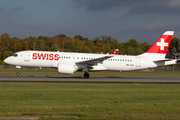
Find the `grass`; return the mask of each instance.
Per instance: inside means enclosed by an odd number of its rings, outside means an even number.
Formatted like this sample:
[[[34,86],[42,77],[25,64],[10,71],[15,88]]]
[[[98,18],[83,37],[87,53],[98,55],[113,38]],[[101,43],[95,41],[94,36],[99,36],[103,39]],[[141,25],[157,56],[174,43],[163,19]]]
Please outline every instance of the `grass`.
[[[90,74],[90,76],[180,76],[180,71],[159,71],[147,72],[141,71],[125,72],[116,72],[108,71],[105,71],[101,72],[89,72]],[[41,69],[43,70],[37,69],[38,70],[30,69],[20,69],[20,74],[23,75],[55,75],[59,76],[64,75],[66,74],[59,74],[57,73],[57,69]],[[0,75],[16,75],[17,69],[0,69]],[[83,76],[84,73],[82,72],[75,72],[72,76]]]
[[[180,84],[133,84],[121,83],[117,84],[111,83],[62,83],[26,83],[0,82],[0,116],[21,116],[25,115],[36,116],[77,116],[80,118],[50,118],[53,119],[106,119],[108,120],[113,119],[150,119],[180,119]],[[50,119],[48,118],[40,118],[43,119]]]

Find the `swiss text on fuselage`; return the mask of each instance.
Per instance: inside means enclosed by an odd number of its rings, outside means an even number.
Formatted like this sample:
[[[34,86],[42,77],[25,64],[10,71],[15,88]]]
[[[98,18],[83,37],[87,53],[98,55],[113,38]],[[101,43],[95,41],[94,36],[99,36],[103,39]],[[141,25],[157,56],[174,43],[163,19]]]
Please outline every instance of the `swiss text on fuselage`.
[[[40,60],[54,60],[58,61],[59,59],[59,54],[55,54],[41,53],[33,53],[32,58],[32,59],[37,60],[37,59]]]

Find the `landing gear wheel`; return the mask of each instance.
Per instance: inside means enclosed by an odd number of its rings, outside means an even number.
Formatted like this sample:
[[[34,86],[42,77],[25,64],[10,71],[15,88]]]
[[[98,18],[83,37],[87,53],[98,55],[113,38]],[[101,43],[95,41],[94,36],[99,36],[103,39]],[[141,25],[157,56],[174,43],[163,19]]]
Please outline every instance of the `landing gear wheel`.
[[[18,70],[16,74],[18,77],[20,74],[20,70],[21,66],[16,66],[16,67]]]
[[[18,72],[15,74],[18,76],[21,74]]]
[[[85,72],[84,77],[85,78],[89,78],[89,73]]]

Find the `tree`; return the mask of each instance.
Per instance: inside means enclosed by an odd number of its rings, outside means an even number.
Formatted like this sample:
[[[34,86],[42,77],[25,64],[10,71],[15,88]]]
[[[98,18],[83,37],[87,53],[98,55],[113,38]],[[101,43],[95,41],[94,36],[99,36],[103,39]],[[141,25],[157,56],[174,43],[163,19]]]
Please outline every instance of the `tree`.
[[[27,38],[26,40],[25,38],[22,42],[22,44],[23,48],[21,49],[25,50],[29,50],[30,49],[29,46]]]
[[[132,47],[135,48],[140,48],[141,46],[141,44],[135,39],[130,39],[127,43],[127,45]]]
[[[113,47],[112,46],[112,45],[111,45],[111,49],[117,49],[119,45],[119,41],[118,40],[113,38],[112,41],[112,43],[110,44],[113,44]]]
[[[96,38],[91,41],[94,43],[95,46],[97,42],[102,43],[102,42],[99,38],[99,37]]]
[[[10,41],[11,46],[11,50],[14,52],[21,51],[23,50],[22,47],[23,49],[22,44],[22,40],[18,39],[20,38],[15,37],[10,40],[11,42]]]
[[[49,42],[49,38],[45,36],[40,36],[37,38],[37,50],[41,50],[42,52],[43,50],[45,51],[45,50],[49,50],[50,49],[49,44],[51,43]],[[48,44],[49,43],[49,44]],[[48,44],[48,45],[47,44]]]
[[[66,35],[64,34],[59,34],[58,36],[61,38],[66,37]]]
[[[8,33],[5,33],[1,35],[0,38],[0,47],[1,45],[0,50],[1,54],[0,58],[2,58],[2,55],[5,53],[3,53],[5,49],[6,48],[8,43],[9,43],[10,39],[10,37]]]
[[[31,50],[36,50],[37,41],[36,37],[34,37],[30,36],[28,39],[29,46]]]
[[[77,35],[73,38],[77,39],[77,38],[82,41],[85,39],[81,36],[79,35]]]
[[[61,48],[61,46],[62,38],[65,38],[63,37],[61,37],[57,35],[56,36],[52,38],[52,42],[55,44],[58,49],[58,50],[62,51]],[[65,36],[65,35],[64,34],[64,36]]]
[[[87,40],[89,41],[86,41],[84,45],[88,47],[91,51],[91,53],[95,53],[96,51],[96,47],[92,41],[91,40]]]
[[[57,45],[53,44],[52,44],[51,48],[48,50],[53,51],[58,51],[58,49]]]
[[[150,45],[146,42],[145,41],[142,45],[142,49],[144,53],[145,52],[152,46]]]
[[[73,52],[77,52],[76,45],[75,46],[75,41],[71,39],[70,38],[67,42],[67,47],[66,51]]]
[[[104,53],[105,51],[103,44],[99,42],[96,42],[96,53]]]
[[[177,44],[177,52],[180,53],[180,39]]]
[[[170,45],[168,50],[169,52],[168,56],[170,57],[174,57],[174,54],[177,53],[178,49],[178,43],[180,39],[178,38],[173,38],[171,41]]]
[[[14,53],[13,51],[6,51],[8,50],[4,51],[3,57],[2,58],[3,60],[8,57]]]
[[[102,42],[105,43],[112,43],[112,39],[114,39],[110,36],[101,36]]]
[[[61,40],[61,46],[62,50],[65,50],[67,44],[68,38],[67,37],[63,37]]]
[[[104,46],[105,51],[106,53],[110,53],[112,51],[111,48],[110,44],[108,43],[107,42]],[[114,50],[113,49],[113,51],[114,51]]]
[[[64,34],[55,35],[54,37],[40,36],[36,38],[37,37],[30,37],[22,39],[16,38],[18,37],[10,38],[9,33],[5,33],[0,36],[0,64],[3,64],[3,60],[8,56],[16,52],[24,50],[31,50],[52,51],[58,51],[56,50],[65,51],[75,52],[92,53],[110,53],[116,49],[120,49],[119,50],[117,54],[125,55],[123,54],[134,55],[138,55],[142,53],[147,51],[150,47],[152,45],[150,45],[146,42],[142,43],[144,44],[139,43],[136,39],[130,39],[128,42],[120,44],[117,39],[113,38],[110,36],[104,36],[98,37],[92,40],[88,40],[88,38],[83,38],[82,36],[78,35],[76,35],[73,39],[72,37],[68,37]],[[180,51],[180,39],[178,38],[173,38],[167,53],[168,58],[169,57],[174,57],[174,53],[179,53]]]
[[[125,49],[126,53],[126,54],[131,55],[138,55],[143,53],[142,48],[142,47],[141,43],[137,42],[138,41],[134,39],[130,39],[127,43],[126,41],[126,44],[123,44],[123,48]]]
[[[37,45],[37,41],[36,37],[34,37],[30,36],[29,38],[25,38],[23,42],[24,46],[24,49],[27,50],[36,50]]]
[[[80,52],[83,53],[91,53],[92,52],[90,48],[86,46],[85,46],[81,48]]]
[[[44,51],[46,50],[45,43],[43,40],[44,39],[39,39],[37,42],[37,50]]]

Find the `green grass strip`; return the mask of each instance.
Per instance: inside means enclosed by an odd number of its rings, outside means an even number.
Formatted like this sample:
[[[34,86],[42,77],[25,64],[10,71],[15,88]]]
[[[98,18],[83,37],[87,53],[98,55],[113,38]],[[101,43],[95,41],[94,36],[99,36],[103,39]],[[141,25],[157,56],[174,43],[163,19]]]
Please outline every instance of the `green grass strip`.
[[[134,84],[120,83],[116,84],[112,83],[33,83],[29,82],[25,83],[1,82],[0,85],[0,116],[22,116],[26,115],[35,116],[76,116],[80,118],[65,118],[68,119],[103,119],[107,120],[114,119],[114,120],[121,119],[140,119],[144,120],[145,119],[149,120],[154,119],[180,119],[180,84]],[[63,118],[55,118],[58,119],[65,119]],[[44,119],[50,119],[48,118],[41,118]]]

